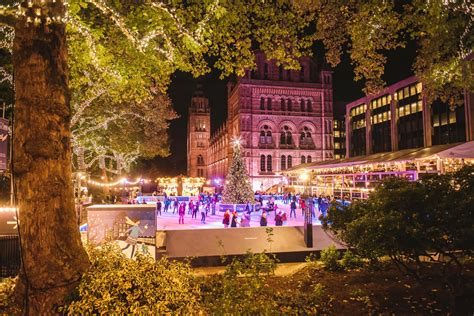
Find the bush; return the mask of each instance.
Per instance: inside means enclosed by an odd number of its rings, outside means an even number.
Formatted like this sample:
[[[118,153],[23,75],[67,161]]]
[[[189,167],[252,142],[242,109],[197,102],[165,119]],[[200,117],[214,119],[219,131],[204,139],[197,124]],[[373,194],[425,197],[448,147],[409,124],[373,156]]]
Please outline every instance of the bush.
[[[321,261],[323,262],[325,269],[329,270],[330,271],[338,271],[342,270],[343,267],[341,265],[338,260],[339,258],[339,253],[333,244],[327,248],[321,251]]]
[[[16,278],[5,278],[0,280],[0,315],[6,314],[5,315],[9,314],[9,310],[12,308],[13,304],[13,297],[14,289],[16,282]]]
[[[351,251],[350,250],[346,250],[343,256],[341,261],[342,265],[345,269],[352,269],[362,267],[364,263],[362,259]]]
[[[109,244],[99,248],[87,247],[91,263],[90,271],[84,275],[75,295],[69,299],[69,304],[60,308],[61,312],[69,314],[161,314],[177,313],[181,314],[198,313],[203,310],[199,304],[200,291],[190,267],[187,263],[170,262],[166,258],[156,261],[148,256],[138,255],[135,260],[129,259],[124,256],[118,246]]]
[[[207,312],[212,315],[233,314],[270,314],[276,306],[276,304],[269,290],[268,283],[269,277],[273,276],[276,265],[275,258],[265,253],[253,254],[249,252],[243,260],[235,259],[226,267],[226,271],[222,274],[203,278],[201,290],[202,294],[203,304]]]
[[[321,283],[311,284],[308,290],[288,291],[280,292],[275,295],[274,298],[278,305],[278,310],[283,314],[308,315],[314,315],[320,313],[326,313],[329,309],[332,299],[326,292],[325,288]]]
[[[453,296],[461,296],[464,290],[463,274],[465,270],[464,258],[470,257],[474,251],[474,219],[472,208],[474,201],[474,166],[466,166],[452,174],[426,176],[414,183],[400,178],[385,178],[365,201],[357,201],[346,207],[331,207],[326,218],[322,219],[323,229],[328,230],[363,257],[375,263],[379,257],[387,256],[399,268],[414,276],[417,280],[421,281],[425,263],[419,257],[429,258],[443,266],[439,277],[445,280]]]

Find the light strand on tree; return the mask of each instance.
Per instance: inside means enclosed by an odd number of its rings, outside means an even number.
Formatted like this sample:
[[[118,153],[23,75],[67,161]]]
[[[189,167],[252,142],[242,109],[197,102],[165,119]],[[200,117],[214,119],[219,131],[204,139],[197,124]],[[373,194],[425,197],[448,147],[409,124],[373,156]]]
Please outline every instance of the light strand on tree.
[[[8,72],[2,67],[0,67],[0,84],[4,83],[2,82],[6,82],[10,85],[14,84],[13,83],[13,75]]]
[[[0,37],[3,37],[0,41],[0,49],[5,49],[9,51],[10,53],[12,52],[14,35],[14,28],[6,25],[0,25]]]

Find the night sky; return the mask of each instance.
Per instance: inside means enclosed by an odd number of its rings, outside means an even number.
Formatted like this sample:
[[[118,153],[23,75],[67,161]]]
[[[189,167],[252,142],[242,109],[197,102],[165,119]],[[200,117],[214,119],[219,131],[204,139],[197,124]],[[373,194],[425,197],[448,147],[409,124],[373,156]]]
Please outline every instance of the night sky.
[[[171,156],[164,158],[159,158],[140,162],[134,172],[151,177],[162,176],[186,175],[187,110],[198,80],[202,82],[206,96],[208,97],[211,108],[211,128],[213,133],[225,120],[227,113],[227,79],[219,80],[219,72],[215,71],[205,76],[197,79],[186,73],[178,72],[173,75],[172,82],[168,92],[175,110],[181,118],[172,121],[169,132],[171,147]],[[364,86],[364,81],[354,82],[353,68],[347,55],[344,55],[340,64],[333,71],[333,83],[334,101],[348,103],[363,96],[362,90]],[[411,42],[407,47],[398,49],[387,53],[388,60],[385,70],[384,80],[389,85],[414,74],[411,69],[415,54],[415,45]],[[314,53],[315,58],[322,55]]]

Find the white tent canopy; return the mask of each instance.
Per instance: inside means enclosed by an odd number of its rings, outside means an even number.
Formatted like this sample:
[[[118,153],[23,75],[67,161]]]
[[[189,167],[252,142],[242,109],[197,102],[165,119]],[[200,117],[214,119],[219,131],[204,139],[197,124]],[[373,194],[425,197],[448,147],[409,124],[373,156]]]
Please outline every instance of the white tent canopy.
[[[433,155],[433,158],[445,158],[470,159],[474,159],[474,141],[470,141],[448,149],[437,153],[437,154]]]

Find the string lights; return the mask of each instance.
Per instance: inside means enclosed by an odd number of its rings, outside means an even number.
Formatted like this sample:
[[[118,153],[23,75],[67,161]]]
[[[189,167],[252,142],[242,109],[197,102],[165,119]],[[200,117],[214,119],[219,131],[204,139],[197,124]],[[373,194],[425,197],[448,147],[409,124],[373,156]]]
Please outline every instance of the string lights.
[[[117,181],[108,183],[100,182],[92,180],[87,180],[87,183],[93,185],[101,187],[113,187],[121,185],[125,186],[126,185],[135,185],[141,182],[146,183],[150,182],[148,181],[150,180],[145,180],[141,178],[139,178],[134,181],[130,181],[127,179],[126,178],[122,178]]]

